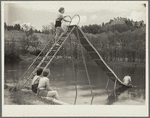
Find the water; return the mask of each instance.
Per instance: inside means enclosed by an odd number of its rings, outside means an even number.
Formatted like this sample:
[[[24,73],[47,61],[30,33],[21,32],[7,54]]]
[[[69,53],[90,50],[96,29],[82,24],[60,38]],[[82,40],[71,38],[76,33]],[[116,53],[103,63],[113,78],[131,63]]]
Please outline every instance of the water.
[[[113,91],[114,83],[110,81],[108,86],[108,90],[107,92],[105,88],[107,81],[108,77],[106,75],[95,63],[91,62],[90,61],[87,65],[88,70],[91,81],[93,91],[94,95],[93,104],[96,105],[110,105],[114,104],[123,105],[140,105],[145,104],[145,67],[140,64],[110,64],[110,67],[113,69],[120,79],[123,79],[124,76],[129,74],[132,78],[132,83],[137,87],[127,89],[118,85],[117,86],[116,91]],[[70,62],[64,64],[64,63],[57,61],[57,63],[51,64],[49,67],[51,71],[50,81],[50,85],[55,87],[59,94],[61,100],[68,103],[73,104],[74,104],[75,96],[76,93],[75,88],[75,84],[77,84],[77,97],[76,104],[79,105],[81,104],[84,105],[90,104],[92,99],[90,87],[88,81],[83,63],[80,61],[75,65],[76,69],[76,78],[78,79],[74,79],[72,65]],[[17,82],[18,78],[22,75],[32,62],[21,61],[21,62],[10,64],[5,64],[5,82],[8,83],[12,83]]]

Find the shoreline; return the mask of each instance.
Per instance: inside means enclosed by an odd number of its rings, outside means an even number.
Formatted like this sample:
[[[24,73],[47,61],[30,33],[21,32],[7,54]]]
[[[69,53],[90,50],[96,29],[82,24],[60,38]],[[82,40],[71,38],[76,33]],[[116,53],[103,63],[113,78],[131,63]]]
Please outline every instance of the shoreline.
[[[49,102],[49,104],[44,101],[43,101],[38,97],[34,95],[34,94],[30,92],[16,91],[12,92],[10,91],[12,88],[14,84],[13,83],[11,84],[6,84],[5,82],[4,95],[4,104],[7,105],[51,105]],[[27,98],[29,99],[26,99]]]
[[[129,66],[133,65],[138,66],[145,66],[145,63],[135,62],[129,62],[115,61],[105,61],[108,65],[112,65],[123,66]],[[24,55],[19,55],[20,59],[18,61],[14,61],[14,62],[18,62],[23,61],[31,62],[37,57],[35,55],[27,54],[26,55],[22,56]],[[62,63],[66,62],[67,63],[71,63],[71,59],[69,58],[57,58],[55,57],[52,62],[53,64],[56,63]],[[74,59],[75,65],[77,63],[81,63],[82,65],[83,61],[82,59]],[[86,60],[86,63],[91,64],[95,63],[94,62],[93,60]],[[50,57],[51,56],[48,56],[45,61],[48,61]],[[39,57],[38,61],[39,59],[39,63],[40,61],[43,56],[42,56],[40,57]],[[5,63],[10,64],[13,62],[11,61]]]
[[[59,100],[53,99],[55,98],[44,97],[40,97],[38,96],[34,93],[33,93],[31,89],[23,89],[16,91],[15,90],[11,92],[10,90],[13,88],[14,84],[15,83],[9,84],[11,83],[7,84],[5,82],[4,94],[5,92],[4,97],[4,104],[7,105],[69,105],[69,104]],[[26,99],[27,98],[29,99]]]

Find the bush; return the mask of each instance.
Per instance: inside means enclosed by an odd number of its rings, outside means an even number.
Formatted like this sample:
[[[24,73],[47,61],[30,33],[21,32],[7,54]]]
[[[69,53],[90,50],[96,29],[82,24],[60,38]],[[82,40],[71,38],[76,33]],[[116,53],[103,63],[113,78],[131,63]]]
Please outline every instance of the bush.
[[[19,53],[19,49],[17,45],[15,44],[14,39],[13,37],[12,40],[7,42],[5,42],[5,62],[12,61],[10,62],[14,62],[20,60]],[[6,41],[6,40],[5,39],[5,41]]]
[[[39,38],[35,35],[30,35],[29,37],[25,36],[24,36],[20,38],[21,42],[20,42],[22,50],[27,51],[28,51],[29,47],[33,47],[33,48],[37,49],[38,46],[40,41],[38,40]]]
[[[37,50],[30,52],[30,54],[38,56],[39,54],[41,55],[39,56],[41,56],[45,55],[43,53],[40,54],[40,53],[42,51],[38,49]]]

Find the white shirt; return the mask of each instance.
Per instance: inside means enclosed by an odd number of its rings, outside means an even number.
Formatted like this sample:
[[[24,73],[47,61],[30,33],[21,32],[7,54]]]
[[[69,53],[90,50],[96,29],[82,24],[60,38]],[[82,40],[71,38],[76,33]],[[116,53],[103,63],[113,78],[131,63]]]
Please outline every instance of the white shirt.
[[[123,82],[128,85],[131,81],[131,77],[127,75],[127,77],[126,75],[123,79]]]
[[[62,13],[58,13],[56,20],[57,21],[61,21],[64,17]]]
[[[35,81],[39,78],[37,77],[41,77],[36,75],[35,75],[32,81],[32,85],[35,84],[37,83]]]

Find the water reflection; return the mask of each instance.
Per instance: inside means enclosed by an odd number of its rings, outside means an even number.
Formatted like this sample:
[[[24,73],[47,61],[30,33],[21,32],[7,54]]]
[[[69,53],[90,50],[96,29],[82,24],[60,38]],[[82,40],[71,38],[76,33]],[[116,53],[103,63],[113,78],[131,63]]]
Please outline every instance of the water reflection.
[[[130,88],[123,86],[121,87],[119,87],[119,88],[115,90],[109,95],[109,91],[108,94],[108,99],[107,97],[108,102],[105,104],[109,105],[113,104],[113,103],[118,101],[118,97],[124,92],[127,90],[128,92]]]
[[[131,105],[136,104],[138,105],[146,103],[144,102],[145,100],[145,92],[144,94],[145,89],[140,89],[139,87],[135,86],[129,88],[124,86],[123,86],[121,87],[120,87],[114,91],[111,91],[113,92],[109,95],[108,93],[107,103],[105,104],[109,105],[116,104],[120,104]]]

